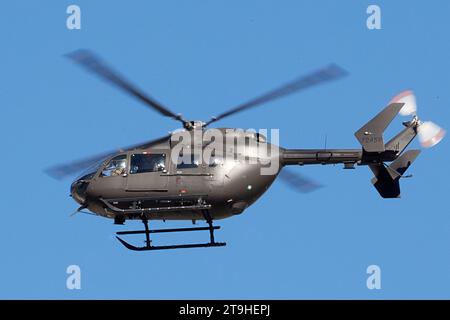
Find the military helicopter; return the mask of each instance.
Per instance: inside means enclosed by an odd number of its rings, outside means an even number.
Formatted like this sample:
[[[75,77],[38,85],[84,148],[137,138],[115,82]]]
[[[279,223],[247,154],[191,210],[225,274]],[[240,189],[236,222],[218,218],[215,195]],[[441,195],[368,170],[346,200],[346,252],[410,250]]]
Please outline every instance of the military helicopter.
[[[127,249],[139,251],[222,246],[226,244],[215,240],[214,231],[221,227],[213,225],[213,221],[241,214],[264,193],[278,176],[303,193],[311,191],[320,186],[311,180],[282,169],[288,165],[343,164],[343,169],[353,169],[357,166],[367,165],[373,172],[372,184],[383,198],[400,198],[399,180],[406,177],[405,172],[419,154],[421,150],[404,150],[418,134],[423,147],[432,147],[443,139],[445,131],[431,121],[422,122],[417,115],[416,101],[412,91],[405,91],[398,95],[376,116],[354,133],[362,147],[358,149],[287,149],[269,142],[264,134],[231,128],[208,129],[209,125],[227,117],[310,87],[341,78],[347,74],[345,70],[333,64],[313,72],[228,110],[205,122],[185,120],[181,114],[176,114],[133,85],[93,53],[87,50],[79,50],[67,55],[70,59],[103,79],[128,93],[162,115],[180,122],[183,128],[166,136],[85,159],[49,168],[46,172],[57,179],[86,170],[70,185],[71,196],[80,206],[76,212],[85,212],[113,219],[115,224],[123,224],[128,220],[142,220],[145,230],[129,231],[118,231],[117,235],[145,234],[145,245],[140,248],[116,237]],[[156,233],[203,231],[209,231],[209,242],[153,246],[150,235]],[[149,229],[149,220],[167,220],[206,221],[208,227],[192,227],[169,229]],[[412,116],[412,120],[403,122],[404,129],[385,143],[383,132],[398,113],[405,116]],[[214,141],[203,138],[212,132],[218,144],[209,155],[208,159],[201,155]],[[269,174],[262,172],[269,167],[273,168]]]

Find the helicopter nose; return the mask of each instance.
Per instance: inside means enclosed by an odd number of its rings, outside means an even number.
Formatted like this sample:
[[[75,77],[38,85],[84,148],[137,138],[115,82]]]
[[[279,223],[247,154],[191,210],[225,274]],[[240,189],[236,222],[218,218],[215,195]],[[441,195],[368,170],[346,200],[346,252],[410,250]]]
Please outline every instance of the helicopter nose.
[[[72,183],[71,188],[71,195],[74,200],[81,205],[84,205],[86,201],[86,191],[89,184],[90,183],[84,180],[77,180]]]

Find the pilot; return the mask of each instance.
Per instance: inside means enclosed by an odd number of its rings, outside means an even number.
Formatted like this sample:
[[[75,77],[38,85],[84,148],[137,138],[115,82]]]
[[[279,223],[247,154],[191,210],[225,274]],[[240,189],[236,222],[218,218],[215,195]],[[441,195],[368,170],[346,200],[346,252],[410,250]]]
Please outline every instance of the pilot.
[[[123,164],[119,164],[119,166],[118,166],[113,170],[112,171],[111,176],[118,176],[122,175],[126,173],[126,169],[124,165],[123,167]]]

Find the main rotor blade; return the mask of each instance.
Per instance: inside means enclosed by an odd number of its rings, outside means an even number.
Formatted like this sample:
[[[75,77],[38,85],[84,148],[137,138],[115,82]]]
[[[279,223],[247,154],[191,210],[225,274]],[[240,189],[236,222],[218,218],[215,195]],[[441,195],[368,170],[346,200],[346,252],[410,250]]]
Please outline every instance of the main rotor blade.
[[[205,124],[208,125],[212,123],[234,114],[277,99],[318,84],[337,79],[347,75],[346,71],[337,65],[332,64],[324,68],[318,70],[275,89],[267,93],[257,97],[251,100],[214,117]]]
[[[128,81],[121,75],[108,66],[98,57],[93,53],[87,50],[78,50],[65,55],[70,59],[83,67],[89,71],[94,73],[103,79],[106,80],[120,88],[141,101],[164,116],[169,117],[181,122],[185,126],[187,122],[180,114],[176,114],[149,96],[144,93]]]
[[[282,181],[286,183],[295,190],[302,193],[308,193],[316,190],[323,186],[314,181],[298,173],[288,169],[287,168],[283,168],[279,175]]]
[[[142,143],[112,151],[103,153],[98,155],[72,162],[51,167],[45,170],[47,174],[56,179],[61,179],[67,176],[72,175],[90,167],[97,164],[101,161],[112,156],[117,153],[137,149],[145,149],[170,139],[170,135],[169,135]]]

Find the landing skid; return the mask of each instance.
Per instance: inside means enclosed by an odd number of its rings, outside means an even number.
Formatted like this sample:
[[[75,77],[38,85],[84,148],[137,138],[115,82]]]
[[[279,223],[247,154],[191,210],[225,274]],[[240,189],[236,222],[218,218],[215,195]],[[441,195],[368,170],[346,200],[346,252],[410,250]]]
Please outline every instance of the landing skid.
[[[211,217],[208,212],[206,209],[202,212],[208,224],[208,227],[179,228],[171,229],[162,229],[150,230],[148,226],[148,219],[143,215],[142,221],[145,227],[145,230],[129,231],[123,231],[115,233],[118,235],[145,234],[146,237],[145,242],[145,246],[141,247],[134,246],[120,238],[121,237],[116,236],[120,243],[124,245],[127,249],[135,251],[150,251],[155,250],[178,249],[196,248],[205,247],[216,247],[225,246],[227,243],[219,242],[215,242],[214,235],[214,230],[220,229],[220,226],[213,226]],[[171,245],[155,246],[151,245],[150,234],[155,233],[187,232],[192,231],[203,231],[208,229],[210,233],[210,242],[206,243],[181,244],[177,245]]]
[[[186,244],[175,245],[155,246],[151,246],[137,247],[130,244],[125,241],[119,237],[115,237],[128,249],[134,251],[149,251],[156,250],[177,249],[197,248],[202,247],[215,247],[224,246],[227,244],[225,243],[221,243],[217,242],[213,243],[208,243]]]

